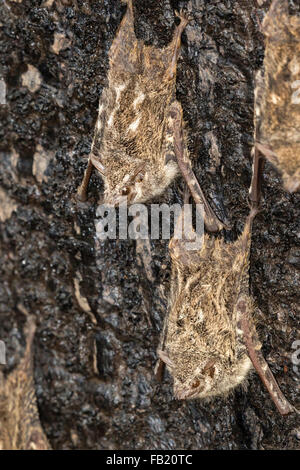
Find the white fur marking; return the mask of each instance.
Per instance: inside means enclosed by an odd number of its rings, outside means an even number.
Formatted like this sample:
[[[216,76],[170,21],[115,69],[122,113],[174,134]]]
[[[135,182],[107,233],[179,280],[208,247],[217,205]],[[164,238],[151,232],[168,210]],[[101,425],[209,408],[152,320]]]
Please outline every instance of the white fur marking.
[[[138,118],[129,125],[128,130],[134,132],[136,131],[139,125],[140,121],[140,115]]]
[[[104,108],[103,104],[99,105],[98,117],[96,125],[97,127],[97,129],[99,132],[102,127],[102,123],[103,124],[100,118],[100,117],[102,113]]]
[[[165,168],[165,173],[166,179],[169,183],[170,182],[178,175],[178,167],[177,163],[173,162],[169,162],[164,168]]]
[[[198,319],[201,323],[204,319],[204,316],[203,311],[201,308],[198,313]]]
[[[300,92],[300,80],[295,80],[291,85],[291,86],[293,89],[298,88],[292,95],[292,99],[291,100],[293,104],[300,104],[300,96],[299,98]]]
[[[145,97],[144,93],[142,92],[141,91],[135,100],[134,99],[133,105],[136,110],[137,105],[142,103],[144,101]]]
[[[300,67],[300,66],[298,62],[298,57],[296,56],[295,55],[289,64],[288,67],[293,75],[297,75],[299,73]]]
[[[117,102],[118,104],[111,114],[107,122],[107,124],[109,127],[112,126],[114,118],[114,114],[116,109],[119,109],[119,103],[121,93],[126,87],[126,84],[122,84],[120,85],[115,87],[116,95],[116,104]],[[99,112],[100,114],[100,109]]]
[[[126,85],[124,84],[122,84],[120,85],[116,87],[115,86],[116,96],[116,102],[118,102],[120,98],[121,92],[125,89]]]
[[[97,124],[97,130],[99,131],[102,127],[102,123],[101,119],[98,119]]]
[[[99,107],[98,113],[99,117],[101,115],[104,108],[103,104],[102,103]]]
[[[114,113],[113,111],[109,118],[107,123],[109,127],[113,124],[114,114]]]

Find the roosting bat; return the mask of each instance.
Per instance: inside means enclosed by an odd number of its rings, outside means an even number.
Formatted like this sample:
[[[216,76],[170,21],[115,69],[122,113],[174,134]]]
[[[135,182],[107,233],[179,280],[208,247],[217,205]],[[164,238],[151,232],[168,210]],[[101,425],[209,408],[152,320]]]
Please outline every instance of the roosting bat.
[[[204,202],[205,198],[192,170],[188,155],[184,160],[176,158],[175,147],[178,143],[178,137],[173,134],[173,127],[169,125],[172,120],[172,109],[178,105],[175,99],[176,67],[179,54],[182,33],[188,22],[188,18],[183,12],[179,12],[180,24],[176,27],[171,43],[162,49],[146,45],[135,37],[132,0],[128,0],[127,10],[109,52],[109,63],[108,86],[103,90],[99,104],[99,112],[89,160],[82,184],[78,190],[78,199],[85,200],[87,196],[87,189],[93,166],[101,173],[105,184],[104,204],[113,205],[121,203],[125,197],[128,204],[142,203],[162,194],[175,177],[179,175],[179,171],[189,175],[189,186],[194,198],[200,202]],[[212,231],[217,231],[225,227],[211,210],[206,220],[207,227]],[[185,133],[182,126],[181,135]]]
[[[174,379],[174,395],[179,399],[206,398],[227,394],[230,390],[243,383],[251,370],[256,369],[280,413],[284,415],[295,411],[294,407],[289,403],[282,393],[261,352],[261,345],[256,332],[254,319],[255,305],[249,291],[249,259],[252,223],[258,209],[254,203],[245,223],[244,230],[235,242],[227,243],[221,238],[205,234],[201,248],[196,250],[187,250],[186,239],[171,238],[169,246],[172,263],[171,290],[169,305],[169,314],[166,319],[161,342],[158,354],[160,358],[156,367],[156,375],[161,377],[164,362]],[[174,112],[173,126],[175,135],[180,131],[181,111]],[[176,153],[187,151],[182,140],[182,145],[175,147]],[[204,219],[207,214],[207,202],[204,206]],[[186,203],[190,196],[185,196]],[[184,159],[184,155],[176,156]]]
[[[27,341],[25,353],[19,364],[6,378],[0,370],[0,449],[5,450],[49,450],[51,449],[46,436],[41,426],[38,411],[34,385],[33,370],[33,355],[32,348],[35,329],[34,319],[30,316],[27,322]]]
[[[263,68],[256,74],[255,103],[255,149],[253,179],[250,191],[250,199],[255,203],[259,198],[260,187],[255,183],[263,166],[263,157],[267,158],[279,171],[282,175],[284,188],[290,192],[294,192],[300,190],[300,17],[288,15],[288,0],[274,0],[262,24],[262,30],[265,36],[265,54]]]

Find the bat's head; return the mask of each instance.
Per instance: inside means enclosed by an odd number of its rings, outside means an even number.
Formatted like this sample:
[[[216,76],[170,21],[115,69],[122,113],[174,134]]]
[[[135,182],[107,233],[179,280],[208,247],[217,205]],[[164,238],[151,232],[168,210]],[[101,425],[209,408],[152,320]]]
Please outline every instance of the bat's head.
[[[209,344],[204,354],[199,351],[190,351],[187,343],[184,354],[179,353],[178,358],[171,354],[172,359],[168,356],[162,353],[161,359],[167,363],[167,367],[173,376],[174,384],[173,383],[174,395],[177,399],[185,399],[206,398],[221,395],[226,395],[229,391],[243,382],[247,375],[251,367],[251,362],[247,354],[243,354],[238,361],[224,357],[218,356],[215,350],[209,351]]]
[[[128,205],[144,203],[162,194],[178,172],[177,164],[173,162],[161,169],[150,163],[142,162],[126,168],[125,174],[119,171],[105,176],[105,185],[104,204],[115,206],[123,203],[126,201]]]

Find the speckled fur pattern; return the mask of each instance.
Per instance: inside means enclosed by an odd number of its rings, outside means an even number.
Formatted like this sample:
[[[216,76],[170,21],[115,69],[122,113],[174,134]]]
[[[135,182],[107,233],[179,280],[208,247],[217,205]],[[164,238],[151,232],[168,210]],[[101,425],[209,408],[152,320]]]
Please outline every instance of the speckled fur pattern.
[[[265,36],[265,54],[263,68],[258,74],[256,80],[255,107],[256,135],[260,151],[275,165],[282,175],[284,186],[286,190],[293,192],[300,189],[300,97],[299,93],[300,87],[300,17],[288,15],[288,0],[274,0],[263,22],[262,29]]]
[[[33,374],[33,368],[32,345],[35,329],[35,325],[33,317],[29,317],[27,324],[27,343],[25,353],[18,366],[5,378],[0,370],[0,450],[50,450],[50,446],[42,428],[40,422],[35,393]]]
[[[104,202],[113,205],[120,203],[126,195],[128,204],[145,202],[162,193],[178,174],[178,167],[174,155],[172,137],[167,131],[167,123],[170,105],[175,98],[176,67],[180,46],[180,37],[188,21],[184,15],[179,13],[180,23],[175,29],[173,39],[170,44],[162,49],[144,45],[142,41],[137,39],[134,32],[134,20],[132,0],[128,0],[126,12],[110,49],[109,62],[108,85],[100,97],[98,117],[90,156],[90,160],[103,176],[105,184]]]
[[[249,213],[243,232],[235,242],[227,243],[222,239],[205,235],[200,250],[187,250],[186,239],[181,240],[173,238],[169,243],[172,263],[171,293],[170,297],[169,314],[164,326],[162,343],[158,353],[160,360],[157,365],[156,372],[157,378],[161,375],[163,362],[165,362],[174,380],[174,396],[179,399],[203,398],[209,400],[216,396],[227,396],[236,386],[247,384],[247,377],[253,365],[280,413],[286,415],[299,412],[284,396],[261,352],[262,345],[258,337],[255,326],[255,304],[250,294],[249,281],[249,259],[252,223],[257,211],[255,203]]]
[[[172,271],[170,305],[170,312],[167,321],[164,350],[159,353],[174,378],[174,395],[178,398],[206,398],[218,395],[227,395],[230,390],[243,382],[251,368],[251,363],[244,344],[241,331],[237,328],[239,313],[236,307],[238,299],[242,296],[247,300],[249,314],[251,318],[254,311],[254,303],[249,294],[249,281],[248,276],[252,215],[248,219],[242,234],[235,243],[226,243],[221,239],[205,235],[202,247],[199,251],[187,251],[184,246],[184,241],[172,239],[170,243],[170,251],[172,262]]]

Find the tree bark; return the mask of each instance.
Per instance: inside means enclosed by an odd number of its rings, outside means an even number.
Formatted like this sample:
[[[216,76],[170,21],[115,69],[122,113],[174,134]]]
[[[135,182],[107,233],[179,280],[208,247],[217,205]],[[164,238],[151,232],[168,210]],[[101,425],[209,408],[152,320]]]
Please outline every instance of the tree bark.
[[[256,374],[251,374],[247,386],[210,403],[198,401],[176,401],[172,394],[172,381],[167,374],[162,384],[156,382],[153,372],[163,319],[166,314],[170,269],[168,240],[151,240],[151,256],[133,240],[95,241],[95,213],[103,188],[101,177],[93,174],[87,203],[78,202],[75,196],[86,166],[97,114],[99,96],[107,83],[108,51],[125,9],[121,1],[7,0],[1,2],[1,50],[0,90],[1,176],[0,201],[1,237],[0,338],[6,344],[7,370],[11,370],[18,364],[25,345],[23,330],[26,312],[35,315],[37,325],[35,340],[35,384],[42,426],[53,449],[296,449],[299,445],[300,429],[294,416],[284,418],[279,415]],[[176,20],[175,11],[185,5],[193,19],[184,32],[177,76],[177,99],[181,102],[190,137],[189,146],[196,175],[209,200],[214,204],[221,220],[229,220],[233,227],[227,238],[232,241],[242,230],[248,211],[248,190],[251,178],[251,150],[253,143],[253,92],[255,71],[262,65],[264,45],[258,22],[267,10],[270,2],[257,9],[254,2],[226,0],[221,1],[135,0],[136,35],[141,39],[161,47],[170,41]],[[298,321],[300,252],[299,243],[299,194],[290,195],[283,190],[280,175],[267,162],[264,173],[262,212],[255,219],[251,255],[251,289],[258,308],[257,323],[265,357],[289,401],[297,406],[300,372],[291,360],[297,338]],[[177,179],[162,200],[169,203],[181,202],[182,181]]]

